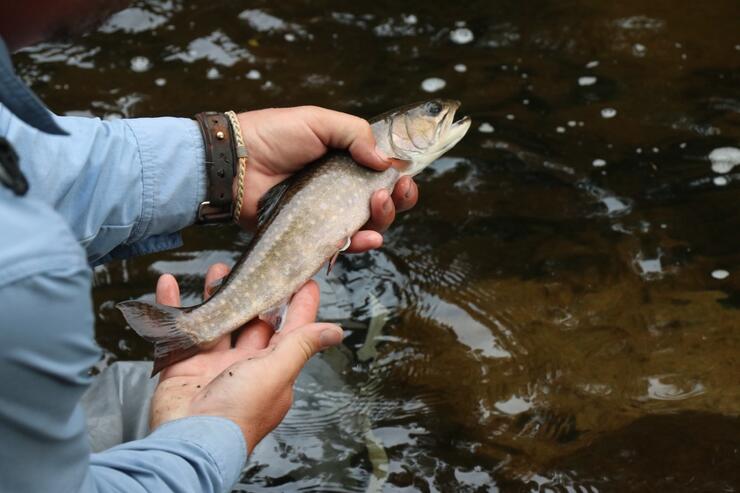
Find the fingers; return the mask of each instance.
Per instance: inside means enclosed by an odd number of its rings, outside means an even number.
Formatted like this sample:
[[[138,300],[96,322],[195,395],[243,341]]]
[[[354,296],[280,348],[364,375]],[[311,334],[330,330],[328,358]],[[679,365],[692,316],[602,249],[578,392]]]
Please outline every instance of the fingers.
[[[205,276],[204,291],[203,297],[205,301],[212,296],[217,289],[218,284],[217,282],[225,277],[230,271],[229,267],[225,264],[221,263],[217,263],[210,266]]]
[[[364,252],[371,249],[378,248],[382,245],[382,236],[370,234],[374,231],[382,233],[390,226],[395,219],[396,212],[405,211],[415,206],[418,200],[418,187],[410,176],[404,176],[397,182],[391,195],[385,190],[376,191],[371,198],[371,215],[370,219],[361,231],[352,237],[352,244],[348,251],[352,253]]]
[[[377,231],[381,233],[385,231],[391,224],[395,218],[395,207],[389,193],[385,190],[378,190],[372,195],[370,204],[371,216],[365,228]]]
[[[179,287],[174,277],[170,274],[164,274],[159,277],[156,288],[156,293],[155,298],[157,303],[165,305],[180,307],[180,294]]]
[[[342,149],[348,149],[354,159],[361,164],[377,170],[386,170],[391,164],[391,160],[377,148],[369,123],[365,120],[348,114],[317,107],[305,107],[304,111],[308,112],[307,121],[312,130],[327,147]]]
[[[241,349],[251,351],[255,351],[263,349],[267,347],[274,333],[273,327],[268,323],[259,319],[254,319],[243,327],[237,336],[235,343],[235,347]]]
[[[275,375],[280,375],[291,382],[295,380],[303,367],[310,358],[319,351],[341,343],[343,336],[343,330],[338,325],[323,323],[315,323],[302,326],[287,334],[275,347],[274,351],[267,356],[271,360],[270,365]]]
[[[395,206],[396,212],[403,212],[410,209],[416,205],[419,195],[417,186],[413,179],[409,176],[402,176],[396,184],[391,197]]]
[[[376,231],[370,230],[362,230],[352,236],[350,246],[347,250],[347,253],[360,253],[379,248],[383,245],[383,236]]]
[[[287,333],[298,327],[314,322],[316,318],[318,311],[320,295],[318,284],[314,281],[310,280],[299,289],[291,299],[286,316],[285,322],[282,329],[281,333]]]

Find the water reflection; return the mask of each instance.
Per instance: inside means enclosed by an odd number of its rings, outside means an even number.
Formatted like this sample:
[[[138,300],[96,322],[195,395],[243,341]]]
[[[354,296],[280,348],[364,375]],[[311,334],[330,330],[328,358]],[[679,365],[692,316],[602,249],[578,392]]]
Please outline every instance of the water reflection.
[[[740,243],[737,203],[740,98],[736,25],[740,8],[735,0],[713,0],[697,15],[695,5],[658,2],[476,2],[463,6],[440,2],[349,4],[335,1],[243,4],[143,0],[113,17],[101,30],[75,42],[41,44],[15,56],[21,73],[57,112],[100,117],[187,115],[206,109],[319,104],[368,116],[431,94],[462,99],[477,126],[455,150],[420,176],[421,203],[388,231],[385,248],[367,255],[341,258],[331,277],[320,276],[323,318],[341,321],[349,333],[344,349],[315,360],[299,382],[298,400],[283,426],[262,444],[244,473],[243,491],[506,491],[625,490],[716,491],[740,488],[737,464],[740,334],[738,330]],[[249,238],[229,228],[188,229],[183,250],[108,265],[95,271],[98,338],[109,360],[146,357],[151,348],[126,329],[112,304],[127,297],[151,297],[157,274],[175,272],[188,303],[198,302],[206,266],[216,261],[234,263]]]

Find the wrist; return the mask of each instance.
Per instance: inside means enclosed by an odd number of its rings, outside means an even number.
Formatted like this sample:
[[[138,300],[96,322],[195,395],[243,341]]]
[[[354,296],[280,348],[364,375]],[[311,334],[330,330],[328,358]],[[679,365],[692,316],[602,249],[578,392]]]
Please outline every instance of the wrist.
[[[225,114],[217,112],[203,112],[196,115],[196,120],[199,125],[203,139],[205,154],[204,166],[206,171],[207,180],[205,200],[198,207],[196,223],[203,224],[227,222],[231,219],[233,206],[233,194],[231,184],[236,171],[237,158],[233,132],[228,118]]]

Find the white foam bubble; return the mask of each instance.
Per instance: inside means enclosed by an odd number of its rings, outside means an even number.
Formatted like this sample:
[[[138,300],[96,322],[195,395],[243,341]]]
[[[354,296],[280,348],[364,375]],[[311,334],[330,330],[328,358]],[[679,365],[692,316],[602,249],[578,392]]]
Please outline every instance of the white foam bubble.
[[[593,76],[581,76],[583,77],[579,77],[578,82],[579,86],[590,86],[596,83],[597,82],[597,78]]]
[[[740,149],[732,147],[715,148],[709,155],[709,158],[711,162],[711,169],[716,173],[722,174],[729,173],[735,166],[740,165]]]
[[[421,84],[421,88],[425,91],[429,93],[438,91],[442,89],[446,86],[446,81],[440,78],[436,77],[426,78]]]
[[[591,61],[586,64],[586,68],[592,69],[590,68],[595,68],[600,65],[599,64],[600,62],[596,60],[592,60],[594,61]]]
[[[647,48],[643,45],[639,43],[637,43],[633,45],[633,54],[638,57],[642,57],[645,56],[645,55]]]
[[[482,122],[478,128],[478,131],[482,133],[492,133],[496,130],[495,129],[491,124],[487,122]]]
[[[211,67],[207,72],[206,77],[209,79],[216,79],[220,78],[221,75],[218,69],[214,67]]]
[[[559,126],[557,127],[556,128],[556,132],[559,133],[565,133],[566,130],[565,127]]]
[[[712,272],[711,275],[714,279],[721,280],[727,279],[729,277],[730,273],[726,270],[721,269],[717,269]]]
[[[145,72],[151,68],[151,64],[150,60],[146,57],[142,56],[136,56],[131,59],[130,64],[131,70],[135,72]]]
[[[161,87],[165,85],[166,85],[167,81],[165,78],[158,78],[154,81],[157,86]]]
[[[457,64],[454,66],[454,70],[457,72],[462,73],[467,71],[467,67],[465,64],[459,63],[461,64]]]
[[[450,32],[450,37],[451,41],[457,44],[466,44],[472,42],[474,38],[473,32],[469,29],[465,27],[460,27],[455,29]]]
[[[252,80],[258,80],[262,78],[261,72],[255,69],[253,69],[246,73],[246,78]]]
[[[598,158],[593,160],[592,165],[595,167],[603,167],[607,164],[605,160],[600,158]]]
[[[717,186],[725,186],[729,183],[728,182],[727,178],[723,176],[718,176],[713,179],[713,183]]]
[[[506,117],[509,120],[513,120],[515,119],[515,115],[511,114],[507,114]]]
[[[615,117],[617,113],[616,109],[612,108],[603,108],[601,111],[601,116],[606,119],[609,119]]]

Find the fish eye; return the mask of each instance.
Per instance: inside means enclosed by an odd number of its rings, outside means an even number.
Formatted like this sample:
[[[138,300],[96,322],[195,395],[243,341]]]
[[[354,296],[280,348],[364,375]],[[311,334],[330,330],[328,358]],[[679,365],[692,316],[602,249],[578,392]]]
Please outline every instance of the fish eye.
[[[442,104],[438,101],[430,101],[424,106],[426,106],[426,110],[430,115],[435,116],[439,114],[442,110],[443,108]]]

